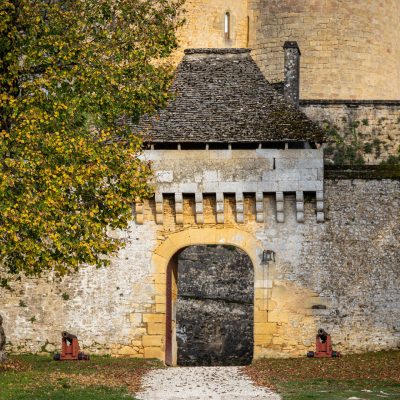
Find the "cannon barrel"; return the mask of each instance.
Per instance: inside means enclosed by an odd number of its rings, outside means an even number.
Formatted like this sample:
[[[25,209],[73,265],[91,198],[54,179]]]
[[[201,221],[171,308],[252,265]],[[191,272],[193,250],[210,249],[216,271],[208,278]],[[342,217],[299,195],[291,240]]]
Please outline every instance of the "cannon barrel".
[[[71,341],[73,340],[71,339],[76,339],[77,337],[78,336],[69,333],[65,331],[63,332],[62,333],[62,338],[67,339]]]
[[[317,336],[323,341],[325,341],[327,338],[328,334],[324,329],[320,328],[318,331]]]

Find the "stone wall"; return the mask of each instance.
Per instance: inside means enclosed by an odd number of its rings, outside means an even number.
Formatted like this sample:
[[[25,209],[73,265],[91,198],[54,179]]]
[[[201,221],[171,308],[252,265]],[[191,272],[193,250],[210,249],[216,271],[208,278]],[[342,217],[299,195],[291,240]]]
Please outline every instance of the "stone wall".
[[[182,60],[183,52],[186,48],[239,48],[248,47],[248,31],[247,0],[187,0],[184,6],[185,11],[184,16],[186,21],[184,25],[178,33],[179,43],[179,47],[172,57],[172,61],[176,64]],[[226,12],[229,12],[231,21],[231,30],[230,39],[226,39],[224,33],[224,17]]]
[[[253,356],[254,309],[253,305],[254,291],[254,276],[252,263],[248,255],[243,251],[235,247],[219,246],[189,246],[178,255],[178,288],[177,309],[176,314],[178,351],[177,355],[178,365],[246,365],[251,363]]]
[[[325,182],[326,222],[316,223],[315,197],[305,197],[304,223],[297,222],[295,196],[287,192],[284,197],[285,223],[277,223],[275,197],[265,194],[263,198],[264,223],[256,223],[256,197],[251,193],[244,196],[244,224],[235,223],[235,197],[225,194],[225,223],[216,225],[215,198],[204,196],[204,225],[195,224],[195,197],[183,196],[183,224],[176,224],[176,210],[173,197],[163,199],[164,225],[155,225],[156,209],[154,201],[144,203],[143,225],[132,224],[127,232],[121,233],[127,240],[127,246],[113,262],[110,268],[98,270],[88,267],[77,274],[58,282],[52,277],[40,280],[25,279],[12,285],[13,291],[1,290],[0,311],[4,318],[3,325],[9,341],[8,350],[16,352],[31,352],[52,351],[60,346],[60,334],[64,329],[77,334],[85,351],[98,354],[110,353],[117,356],[155,357],[163,359],[165,354],[167,266],[171,257],[185,246],[204,244],[227,244],[239,247],[249,255],[254,267],[254,357],[304,355],[307,350],[313,350],[316,331],[320,326],[332,334],[335,348],[345,353],[395,348],[400,347],[400,279],[399,274],[400,256],[398,239],[400,235],[400,182],[385,180],[341,180]],[[266,265],[260,262],[263,249],[275,250],[277,260]]]
[[[286,0],[249,0],[248,5],[250,20],[250,47],[254,49],[253,56],[268,80],[275,82],[283,81],[284,55],[282,47],[285,41],[297,41],[301,50],[301,99],[400,99],[400,31],[396,28],[400,22],[400,2],[396,0],[359,0],[355,1],[339,0],[310,0],[306,1]]]
[[[355,151],[363,157],[366,163],[371,164],[376,164],[382,161],[387,160],[389,156],[400,157],[400,101],[346,101],[340,100],[334,101],[303,100],[300,104],[303,112],[314,121],[318,123],[329,131],[328,140],[335,141],[335,133],[341,136],[346,144],[353,147]],[[327,158],[333,159],[333,154],[327,154]],[[335,144],[333,148],[338,147]]]
[[[267,356],[300,355],[312,349],[316,329],[322,327],[332,334],[335,347],[344,352],[349,352],[395,348],[400,345],[399,242],[400,233],[399,204],[400,183],[396,181],[382,181],[343,180],[325,182],[327,222],[316,224],[314,199],[306,199],[304,224],[296,222],[295,196],[285,195],[285,223],[276,223],[274,199],[266,195],[264,199],[265,224],[257,223],[255,219],[255,198],[251,194],[245,197],[245,224],[238,226],[229,215],[234,212],[233,199],[226,197],[226,224],[217,226],[215,222],[215,202],[205,201],[205,214],[211,216],[202,227],[195,225],[193,214],[194,199],[187,198],[184,202],[184,225],[175,225],[175,210],[172,199],[166,199],[164,206],[166,218],[163,226],[155,226],[155,204],[146,203],[144,225],[132,225],[126,235],[129,243],[109,269],[95,270],[87,267],[77,274],[58,283],[51,277],[40,281],[27,279],[15,284],[12,293],[1,288],[0,308],[4,318],[4,327],[9,339],[9,350],[18,352],[31,351],[51,351],[60,346],[60,331],[67,330],[77,334],[85,350],[92,353],[110,353],[121,356],[128,355],[164,358],[165,340],[165,303],[167,258],[181,248],[191,244],[228,243],[244,249],[251,257],[255,270],[255,344],[254,357]],[[276,262],[265,266],[260,263],[262,248],[276,251]]]
[[[179,33],[180,47],[173,57],[175,63],[180,62],[185,48],[206,47],[249,47],[254,49],[253,55],[267,79],[273,82],[283,82],[284,58],[283,45],[285,41],[297,41],[302,52],[301,67],[301,99],[376,99],[395,100],[400,98],[400,31],[396,28],[400,23],[400,2],[396,0],[359,0],[350,2],[346,0],[311,0],[305,1],[287,0],[189,0],[186,3],[186,23]],[[224,35],[224,15],[229,10],[232,21],[232,40],[226,41]]]

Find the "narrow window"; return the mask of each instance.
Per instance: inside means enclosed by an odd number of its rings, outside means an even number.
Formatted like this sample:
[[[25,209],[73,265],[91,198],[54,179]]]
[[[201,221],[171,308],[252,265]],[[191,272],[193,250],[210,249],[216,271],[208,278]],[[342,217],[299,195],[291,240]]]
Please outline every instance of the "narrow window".
[[[224,24],[224,29],[225,39],[228,40],[230,39],[231,33],[231,28],[230,13],[228,12],[225,13]]]

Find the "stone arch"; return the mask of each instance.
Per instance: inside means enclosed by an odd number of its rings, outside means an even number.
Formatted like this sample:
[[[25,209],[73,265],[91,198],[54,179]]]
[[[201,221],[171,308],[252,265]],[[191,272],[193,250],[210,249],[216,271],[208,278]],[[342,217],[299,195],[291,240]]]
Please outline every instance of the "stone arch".
[[[169,235],[156,249],[153,255],[152,262],[153,268],[157,274],[161,277],[158,284],[158,294],[165,297],[166,310],[165,311],[165,339],[164,343],[165,361],[167,365],[176,365],[177,361],[176,355],[177,353],[172,316],[174,312],[172,302],[173,298],[177,293],[176,281],[177,275],[177,255],[179,251],[187,247],[195,245],[229,245],[237,247],[245,252],[249,257],[252,263],[254,271],[254,282],[264,278],[262,269],[260,263],[260,256],[262,252],[262,246],[255,236],[247,231],[235,228],[210,228],[207,227],[203,228],[190,228]]]

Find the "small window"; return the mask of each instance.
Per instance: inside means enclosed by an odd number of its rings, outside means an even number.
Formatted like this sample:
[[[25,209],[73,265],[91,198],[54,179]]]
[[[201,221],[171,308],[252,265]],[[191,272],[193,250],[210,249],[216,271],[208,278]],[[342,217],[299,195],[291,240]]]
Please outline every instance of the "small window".
[[[231,26],[230,13],[228,12],[225,13],[224,22],[224,31],[225,39],[228,40],[231,38]]]

